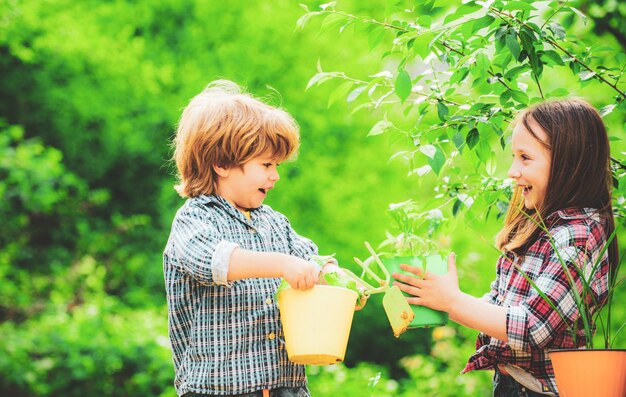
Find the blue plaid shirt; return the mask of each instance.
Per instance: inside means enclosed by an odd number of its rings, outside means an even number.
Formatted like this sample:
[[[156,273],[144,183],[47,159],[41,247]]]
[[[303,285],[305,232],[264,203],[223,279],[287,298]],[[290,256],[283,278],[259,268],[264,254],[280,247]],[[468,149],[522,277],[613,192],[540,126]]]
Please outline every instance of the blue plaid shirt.
[[[223,197],[202,195],[187,200],[176,214],[165,250],[163,263],[168,304],[168,324],[175,368],[175,386],[179,396],[189,392],[219,395],[243,394],[266,388],[289,387],[301,387],[306,385],[304,366],[289,362],[283,338],[283,333],[274,296],[281,278],[249,278],[228,283],[226,279],[230,254],[237,247],[248,250],[291,254],[307,260],[317,253],[317,247],[309,240],[295,233],[286,217],[265,205],[251,211],[249,220]]]

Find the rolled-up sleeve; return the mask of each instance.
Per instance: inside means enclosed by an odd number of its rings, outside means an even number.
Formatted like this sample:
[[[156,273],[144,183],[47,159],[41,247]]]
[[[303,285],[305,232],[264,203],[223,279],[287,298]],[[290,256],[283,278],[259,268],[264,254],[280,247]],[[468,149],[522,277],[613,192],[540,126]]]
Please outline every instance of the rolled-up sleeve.
[[[205,218],[200,211],[190,207],[186,211],[178,213],[173,223],[170,241],[172,261],[181,271],[189,275],[202,284],[229,285],[227,281],[228,267],[230,256],[238,244],[224,240],[213,223]]]
[[[223,240],[216,245],[211,264],[213,275],[213,279],[216,284],[230,287],[231,285],[227,279],[229,268],[230,257],[232,253],[239,245],[235,243]]]

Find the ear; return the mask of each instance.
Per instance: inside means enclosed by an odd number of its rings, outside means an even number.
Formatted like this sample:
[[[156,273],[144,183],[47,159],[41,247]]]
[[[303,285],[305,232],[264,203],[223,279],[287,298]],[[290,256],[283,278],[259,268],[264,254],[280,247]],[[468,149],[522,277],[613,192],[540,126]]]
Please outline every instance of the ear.
[[[212,165],[213,169],[218,176],[223,178],[227,177],[229,173],[229,169],[227,168],[222,167],[218,165]]]

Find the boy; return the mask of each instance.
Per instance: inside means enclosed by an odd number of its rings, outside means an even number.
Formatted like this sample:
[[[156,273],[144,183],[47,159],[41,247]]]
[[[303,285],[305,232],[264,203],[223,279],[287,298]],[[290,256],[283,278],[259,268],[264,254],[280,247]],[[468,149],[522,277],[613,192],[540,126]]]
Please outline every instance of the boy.
[[[164,271],[168,305],[169,330],[175,367],[175,387],[179,396],[308,396],[304,366],[288,362],[279,315],[274,296],[282,277],[295,289],[309,289],[317,283],[320,269],[310,258],[317,253],[317,247],[309,240],[295,233],[286,217],[261,203],[279,179],[278,164],[292,157],[299,145],[299,132],[296,122],[284,111],[267,105],[240,90],[236,84],[223,80],[214,82],[192,100],[182,113],[174,142],[179,181],[176,189],[181,196],[189,198],[176,214],[164,253]]]

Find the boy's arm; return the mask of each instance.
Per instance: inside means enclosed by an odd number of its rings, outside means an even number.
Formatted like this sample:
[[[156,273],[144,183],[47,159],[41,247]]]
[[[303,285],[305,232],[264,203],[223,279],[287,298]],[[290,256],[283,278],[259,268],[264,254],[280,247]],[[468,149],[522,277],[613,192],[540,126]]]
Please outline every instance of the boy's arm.
[[[313,287],[317,283],[319,275],[320,269],[316,264],[294,256],[282,253],[274,252],[259,252],[235,248],[230,257],[228,272],[228,281],[232,281],[247,278],[259,278],[282,277],[295,289],[308,289]]]
[[[193,207],[177,214],[173,223],[172,232],[164,256],[182,270],[202,284],[209,284],[228,285],[228,281],[257,277],[269,278],[274,277],[283,277],[294,289],[304,289],[312,287],[317,282],[319,271],[318,266],[295,256],[272,252],[257,252],[240,249],[238,244],[224,240],[212,222],[206,220],[206,212]]]
[[[267,278],[274,277],[283,277],[294,289],[305,289],[313,287],[317,282],[320,269],[316,264],[294,256],[276,252],[258,252],[241,249],[238,244],[224,240],[212,222],[206,219],[206,213],[199,208],[189,208],[177,214],[172,227],[172,232],[165,255],[170,261],[169,256],[175,257],[174,263],[185,272],[202,284],[215,284],[228,286],[228,281],[257,277]]]

